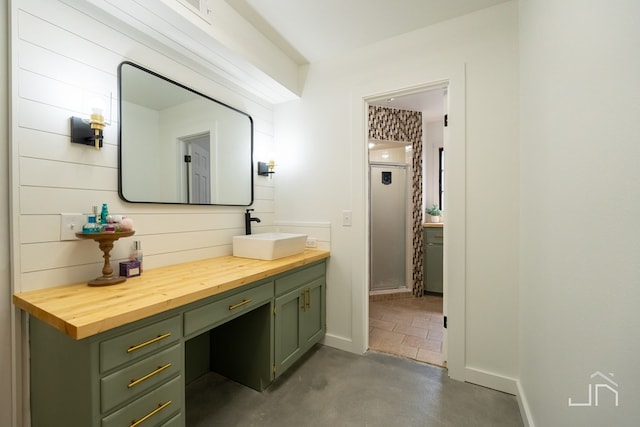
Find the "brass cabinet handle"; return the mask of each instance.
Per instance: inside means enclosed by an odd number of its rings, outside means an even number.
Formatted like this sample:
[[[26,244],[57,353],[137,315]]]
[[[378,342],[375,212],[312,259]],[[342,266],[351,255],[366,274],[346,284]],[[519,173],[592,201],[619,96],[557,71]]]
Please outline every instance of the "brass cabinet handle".
[[[137,350],[164,339],[168,338],[172,334],[170,333],[165,333],[143,343],[136,345],[131,346],[127,349],[127,353],[131,353]]]
[[[228,310],[230,311],[234,310],[251,302],[252,302],[252,299],[245,299],[240,302],[236,304],[230,305],[228,306]]]
[[[164,403],[160,403],[157,408],[152,411],[139,420],[132,420],[130,426],[131,427],[136,427],[140,425],[142,423],[155,415],[170,405],[173,402],[170,400]]]
[[[307,288],[305,291],[305,303],[307,310],[308,308],[309,310],[311,301],[310,296],[310,288]]]
[[[131,388],[152,377],[171,367],[173,363],[167,363],[166,365],[160,366],[155,370],[137,379],[132,379],[128,385],[126,387]]]

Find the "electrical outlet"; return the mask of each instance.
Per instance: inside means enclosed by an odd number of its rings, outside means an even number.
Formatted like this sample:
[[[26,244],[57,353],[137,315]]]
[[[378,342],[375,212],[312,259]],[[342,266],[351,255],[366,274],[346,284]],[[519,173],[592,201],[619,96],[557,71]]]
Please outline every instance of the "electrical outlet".
[[[345,226],[352,226],[352,211],[350,210],[343,210],[342,213],[342,225]]]
[[[317,240],[318,239],[309,237],[310,238],[307,238],[305,246],[308,248],[317,248]]]
[[[71,240],[77,240],[75,233],[82,232],[82,227],[87,221],[86,215],[80,214],[76,214],[62,213],[60,216],[60,241]]]

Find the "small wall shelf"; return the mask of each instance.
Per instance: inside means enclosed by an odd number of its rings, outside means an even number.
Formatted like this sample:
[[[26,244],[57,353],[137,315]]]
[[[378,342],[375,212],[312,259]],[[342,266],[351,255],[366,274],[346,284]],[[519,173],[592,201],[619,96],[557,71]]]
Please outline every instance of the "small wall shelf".
[[[122,232],[111,232],[89,233],[76,233],[76,237],[83,239],[92,239],[99,243],[99,248],[103,253],[104,263],[102,271],[102,276],[88,282],[88,286],[104,286],[117,284],[125,282],[127,278],[119,276],[113,274],[113,269],[110,263],[110,253],[114,246],[114,242],[123,237],[128,237],[134,235],[135,231],[126,231]]]

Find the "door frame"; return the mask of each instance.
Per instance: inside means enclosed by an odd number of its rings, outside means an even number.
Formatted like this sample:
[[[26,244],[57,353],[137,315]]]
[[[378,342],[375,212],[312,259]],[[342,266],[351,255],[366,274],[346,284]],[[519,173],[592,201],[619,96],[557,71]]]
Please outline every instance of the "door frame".
[[[176,137],[176,186],[178,199],[187,203],[191,202],[192,175],[191,168],[184,160],[184,155],[192,155],[192,141],[197,140],[204,137],[208,137],[210,141],[209,158],[210,167],[209,168],[209,176],[210,188],[213,190],[215,183],[213,175],[213,162],[212,157],[215,153],[212,147],[211,139],[212,133],[212,129],[205,131]]]
[[[389,88],[359,88],[352,93],[354,112],[354,128],[360,133],[354,140],[352,178],[355,189],[361,188],[362,192],[355,192],[352,197],[354,213],[363,219],[363,225],[354,233],[365,242],[363,252],[354,254],[352,261],[353,305],[353,346],[363,353],[368,350],[369,292],[369,259],[370,243],[368,233],[369,228],[368,135],[368,106],[371,101],[447,87],[447,98],[449,125],[445,132],[445,186],[447,229],[444,236],[444,291],[443,310],[448,319],[448,327],[445,334],[444,349],[447,359],[448,374],[452,378],[464,381],[466,376],[465,368],[466,328],[465,298],[466,288],[466,99],[466,76],[465,63],[444,70],[442,79],[434,79],[412,86]]]

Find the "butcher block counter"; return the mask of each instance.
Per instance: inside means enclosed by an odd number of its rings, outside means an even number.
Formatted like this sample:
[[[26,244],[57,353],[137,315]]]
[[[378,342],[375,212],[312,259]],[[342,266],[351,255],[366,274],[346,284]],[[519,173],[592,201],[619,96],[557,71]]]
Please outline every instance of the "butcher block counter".
[[[439,223],[423,223],[423,227],[426,228],[443,228],[444,224],[441,222]]]
[[[329,257],[329,251],[306,249],[304,253],[270,261],[225,256],[147,270],[140,276],[130,278],[122,284],[93,288],[85,283],[67,285],[15,294],[12,299],[15,305],[39,320],[75,339],[81,339],[234,289]]]

